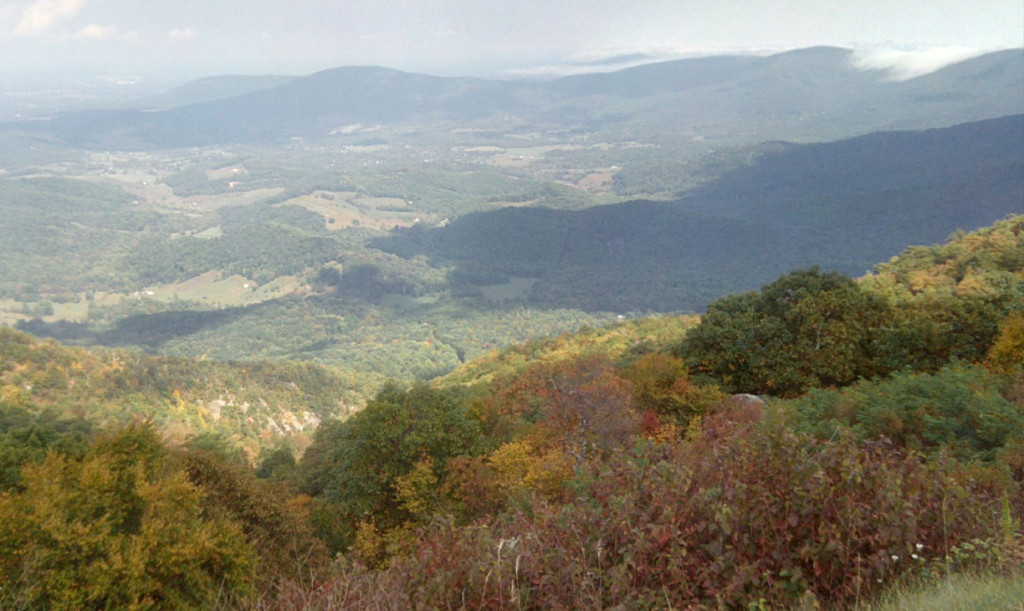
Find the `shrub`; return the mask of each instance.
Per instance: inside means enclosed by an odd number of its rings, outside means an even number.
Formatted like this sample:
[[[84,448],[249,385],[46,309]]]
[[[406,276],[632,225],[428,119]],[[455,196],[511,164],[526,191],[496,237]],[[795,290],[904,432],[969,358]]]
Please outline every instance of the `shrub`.
[[[480,426],[451,392],[436,390],[420,383],[405,391],[393,384],[385,387],[364,409],[332,428],[326,436],[319,435],[311,450],[318,464],[310,466],[307,473],[308,490],[322,492],[326,500],[335,507],[325,513],[332,515],[330,536],[339,546],[338,551],[353,545],[358,525],[372,523],[383,532],[404,529],[406,522],[414,522],[423,513],[433,509],[438,500],[423,482],[445,480],[451,458],[474,454],[480,437]]]
[[[820,438],[828,438],[835,433],[837,426],[848,426],[860,440],[885,437],[899,446],[916,450],[933,451],[941,447],[949,448],[957,457],[993,459],[996,451],[1011,439],[1024,439],[1024,404],[1011,402],[1000,394],[1000,388],[1007,385],[1004,379],[991,374],[981,367],[972,365],[950,365],[935,373],[900,373],[881,381],[864,381],[842,390],[813,390],[807,397],[790,403],[795,427],[811,432]]]
[[[795,396],[813,387],[845,385],[876,373],[873,345],[883,322],[891,316],[888,306],[881,298],[865,291],[852,280],[837,273],[824,273],[815,268],[792,272],[761,288],[761,292],[726,297],[711,303],[699,326],[691,330],[675,351],[694,372],[704,374],[719,382],[727,391],[782,396]]]
[[[522,608],[791,607],[810,598],[826,604],[844,604],[876,594],[886,584],[919,567],[913,557],[943,558],[975,540],[997,545],[1007,488],[985,483],[940,459],[931,461],[881,442],[859,443],[848,437],[824,443],[780,427],[717,411],[705,419],[717,433],[674,445],[644,443],[580,470],[572,483],[577,498],[564,506],[538,499],[523,509],[461,528],[446,520],[422,532],[416,551],[374,574],[347,564],[340,581],[362,608],[402,607],[402,600],[425,607]]]
[[[19,604],[31,608],[79,609],[84,608],[207,608],[227,592],[244,597],[250,586],[252,554],[239,527],[221,516],[207,513],[201,494],[167,458],[152,428],[131,428],[96,442],[81,460],[51,452],[41,463],[25,465],[22,478],[23,490],[0,493],[0,583],[4,584],[0,605]]]

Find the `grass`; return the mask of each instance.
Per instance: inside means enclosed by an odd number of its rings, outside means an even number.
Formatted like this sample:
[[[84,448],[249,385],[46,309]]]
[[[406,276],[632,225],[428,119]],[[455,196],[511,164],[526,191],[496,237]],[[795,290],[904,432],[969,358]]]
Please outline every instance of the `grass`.
[[[232,179],[250,175],[248,170],[242,163],[211,170],[206,170],[207,180]]]
[[[80,301],[71,303],[53,303],[54,313],[51,317],[43,317],[49,322],[57,320],[62,320],[74,322],[82,322],[88,317],[89,303],[82,298]]]
[[[223,306],[238,306],[259,303],[294,293],[301,287],[301,280],[294,276],[283,276],[263,285],[259,285],[253,281],[239,275],[225,276],[221,271],[211,271],[181,282],[147,287],[142,293],[145,299],[167,303],[173,302],[177,299],[194,302],[202,302]]]
[[[218,225],[204,230],[197,233],[193,234],[192,238],[193,237],[204,239],[212,239],[222,237],[224,233],[221,227]]]
[[[10,299],[0,299],[0,325],[7,326],[12,326],[18,322],[30,318],[30,317],[22,313],[21,310],[24,304],[22,302]]]
[[[278,196],[286,190],[282,187],[263,188],[248,190],[228,191],[228,192],[209,195],[197,195],[178,198],[178,205],[188,206],[192,209],[200,211],[210,211],[229,206],[246,206],[268,198]]]
[[[875,602],[858,606],[856,611],[900,611],[923,610],[964,611],[1024,611],[1024,570],[1007,575],[983,574],[978,575],[958,574],[936,581],[910,582],[888,592]]]
[[[361,197],[351,193],[317,191],[313,193],[292,198],[276,206],[296,205],[311,211],[324,217],[325,227],[330,230],[336,230],[356,225],[378,229],[389,229],[396,226],[407,226],[414,223],[415,212],[408,209],[408,205],[405,199]]]

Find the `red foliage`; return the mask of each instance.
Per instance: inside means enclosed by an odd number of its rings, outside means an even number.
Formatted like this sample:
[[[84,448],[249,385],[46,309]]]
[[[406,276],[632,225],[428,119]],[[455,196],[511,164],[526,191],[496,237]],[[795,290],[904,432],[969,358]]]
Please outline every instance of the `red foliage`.
[[[644,436],[649,438],[656,437],[660,432],[663,427],[661,420],[655,412],[648,410],[642,413],[639,429]]]
[[[979,483],[977,477],[939,462],[929,463],[882,443],[859,445],[849,440],[817,442],[765,424],[734,424],[730,433],[676,445],[646,444],[579,471],[575,484],[577,499],[565,506],[536,500],[528,509],[461,529],[446,521],[425,532],[413,556],[395,561],[384,573],[362,575],[360,604],[370,604],[373,591],[401,592],[403,599],[430,608],[561,608],[740,607],[761,602],[773,608],[790,608],[809,595],[828,605],[840,605],[877,593],[884,583],[965,541],[996,537],[1002,496],[998,485]]]

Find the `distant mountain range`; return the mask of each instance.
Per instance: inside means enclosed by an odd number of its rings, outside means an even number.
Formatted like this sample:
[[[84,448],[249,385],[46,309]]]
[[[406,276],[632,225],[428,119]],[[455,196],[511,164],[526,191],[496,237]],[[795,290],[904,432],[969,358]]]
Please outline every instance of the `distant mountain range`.
[[[749,143],[772,139],[822,141],[881,130],[943,127],[963,122],[1024,112],[1024,49],[1001,51],[961,62],[927,75],[903,81],[892,80],[885,71],[857,69],[847,49],[817,47],[764,57],[730,56],[676,60],[644,65],[615,72],[572,76],[547,81],[446,78],[408,73],[377,67],[342,67],[302,77],[219,77],[196,82],[133,110],[95,111],[58,115],[43,121],[2,124],[1,129],[41,132],[71,144],[88,147],[148,148],[326,138],[343,126],[357,124],[484,126],[511,129],[524,126],[595,131],[614,139],[696,138],[725,143]]]
[[[752,289],[791,269],[815,264],[856,276],[900,253],[907,245],[941,242],[957,229],[972,230],[1011,214],[1024,212],[1024,114],[931,130],[877,133],[827,144],[785,145],[675,202],[635,202],[570,211],[535,208],[511,208],[467,215],[442,228],[411,228],[376,242],[377,246],[405,257],[426,255],[439,265],[455,265],[454,279],[477,285],[497,284],[515,277],[535,278],[529,299],[532,305],[572,306],[590,310],[701,310],[710,301],[725,294]]]
[[[142,100],[134,105],[144,110],[162,110],[194,104],[198,104],[235,97],[284,85],[300,77],[279,75],[227,75],[210,77],[189,82],[162,94]]]

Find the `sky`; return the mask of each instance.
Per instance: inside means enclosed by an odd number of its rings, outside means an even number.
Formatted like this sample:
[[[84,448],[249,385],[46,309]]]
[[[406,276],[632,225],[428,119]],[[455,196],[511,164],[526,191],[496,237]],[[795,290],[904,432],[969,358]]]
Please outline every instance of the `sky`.
[[[1009,0],[551,0],[0,0],[0,74],[70,73],[116,75],[304,74],[341,65],[378,65],[431,74],[488,76],[557,73],[603,57],[632,53],[649,53],[662,57],[725,53],[763,53],[816,45],[852,47],[865,67],[894,66],[908,75],[989,50],[1024,46],[1024,0]]]

